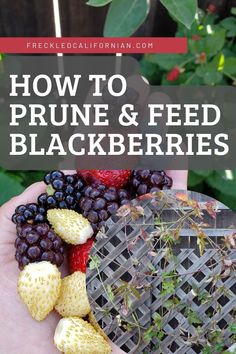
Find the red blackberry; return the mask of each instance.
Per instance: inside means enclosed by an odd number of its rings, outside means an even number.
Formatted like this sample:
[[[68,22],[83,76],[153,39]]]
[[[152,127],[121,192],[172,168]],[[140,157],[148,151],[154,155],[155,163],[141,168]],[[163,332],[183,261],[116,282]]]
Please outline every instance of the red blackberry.
[[[46,210],[54,208],[66,209],[76,209],[79,201],[81,197],[81,191],[85,186],[85,182],[81,176],[80,178],[77,174],[71,175],[64,175],[64,173],[60,171],[53,171],[45,175],[44,180],[47,185],[48,185],[47,192],[42,194],[38,197],[38,201],[39,205],[45,208]]]
[[[133,170],[129,182],[129,184],[131,188],[133,196],[136,197],[151,192],[155,192],[161,190],[169,189],[173,186],[172,185],[173,182],[171,177],[167,176],[165,172],[164,171],[150,170]]]
[[[27,223],[29,224],[33,224],[42,223],[46,221],[46,211],[44,207],[39,205],[35,203],[29,203],[31,204],[22,205],[18,206],[15,210],[15,212],[12,217],[12,220],[15,224],[20,225]]]
[[[21,226],[19,224],[17,227],[17,237],[15,241],[15,246],[16,250],[15,254],[15,258],[18,262],[20,270],[26,265],[30,263],[42,261],[48,261],[58,266],[58,267],[63,263],[64,257],[64,251],[63,242],[60,237],[56,235],[54,231],[50,228],[48,224],[44,223],[39,224],[35,225],[26,224]]]
[[[90,222],[95,232],[96,232],[104,226],[106,220],[119,209],[120,206],[130,202],[130,198],[129,193],[124,189],[117,189],[114,187],[107,187],[102,184],[95,184],[85,187],[82,193],[82,197],[79,204],[80,209],[82,212],[83,216],[87,218]]]

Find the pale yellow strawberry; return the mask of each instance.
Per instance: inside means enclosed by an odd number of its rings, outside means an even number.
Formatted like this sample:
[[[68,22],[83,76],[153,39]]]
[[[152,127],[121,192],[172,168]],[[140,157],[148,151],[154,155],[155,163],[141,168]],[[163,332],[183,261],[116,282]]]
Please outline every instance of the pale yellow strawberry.
[[[55,308],[61,316],[66,317],[74,316],[79,317],[84,317],[91,311],[87,295],[86,288],[86,275],[78,270],[71,275],[64,278],[63,277],[60,295],[57,302]]]
[[[28,264],[20,274],[18,282],[18,292],[22,301],[27,307],[32,316],[35,320],[40,321],[44,319],[53,309],[58,299],[60,293],[61,285],[61,274],[56,266],[46,261],[41,262]]]
[[[80,244],[84,244],[93,234],[93,230],[88,220],[78,213],[72,210],[62,209],[52,209],[47,211],[47,218],[50,223],[53,227],[56,233],[67,243],[75,245]]]
[[[90,311],[88,315],[88,320],[90,323],[99,334],[107,341],[109,341],[109,339],[105,332],[103,330],[100,326],[96,320],[94,315],[92,311]]]
[[[54,337],[54,341],[56,346],[58,350],[66,354],[109,354],[112,352],[111,347],[107,341],[95,330],[91,324],[80,318],[72,317],[61,319],[56,329]]]

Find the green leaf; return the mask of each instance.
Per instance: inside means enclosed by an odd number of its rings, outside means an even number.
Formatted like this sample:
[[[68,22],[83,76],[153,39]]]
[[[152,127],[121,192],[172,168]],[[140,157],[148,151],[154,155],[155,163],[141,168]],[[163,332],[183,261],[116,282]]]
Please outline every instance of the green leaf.
[[[93,255],[89,257],[90,262],[89,263],[89,269],[91,270],[98,269],[101,263],[101,262],[100,258],[96,255]]]
[[[5,172],[0,172],[0,191],[1,189],[0,198],[0,205],[7,201],[14,196],[15,196],[23,192],[24,188],[16,178],[13,178]]]
[[[211,86],[209,85],[214,85],[218,83],[222,80],[222,74],[218,72],[212,73],[214,72],[208,72],[204,77],[204,82],[205,84]]]
[[[127,37],[133,34],[139,27],[144,21],[148,13],[149,9],[149,4],[147,0],[113,0],[108,12],[105,23],[104,32],[104,37]]]
[[[199,184],[204,180],[204,177],[202,176],[197,175],[195,172],[196,171],[190,171],[188,175],[188,186],[193,187],[194,187]]]
[[[142,298],[141,297],[137,289],[133,287],[130,287],[130,289],[134,296],[138,299]]]
[[[227,37],[235,37],[236,35],[236,18],[232,17],[229,17],[227,18],[222,21],[221,20],[221,24],[227,31]]]
[[[230,328],[231,333],[236,334],[236,323],[231,323],[233,324],[230,324],[229,328]]]
[[[148,328],[149,329],[145,331],[144,336],[144,340],[148,343],[151,341],[155,334],[154,329],[154,327],[152,326]]]
[[[188,309],[187,312],[188,317],[188,321],[190,325],[197,324],[202,324],[202,321],[197,312],[193,311],[192,309]]]
[[[231,14],[236,15],[236,7],[232,7],[234,8],[231,8]]]
[[[22,177],[21,177],[23,181],[22,180],[22,184],[26,187],[32,184],[33,183],[40,181],[42,181],[44,177],[45,173],[45,171],[29,171],[25,172],[25,171],[21,173]]]
[[[162,317],[161,316],[159,313],[154,313],[153,317],[155,325],[156,327],[157,325],[158,330],[161,330]]]
[[[169,310],[174,307],[178,305],[179,303],[179,301],[177,297],[174,297],[174,298],[166,300],[164,304],[164,307],[168,310]]]
[[[107,287],[107,293],[111,302],[112,301],[114,300],[114,294],[112,288],[110,284],[108,284]]]
[[[195,72],[186,70],[186,71],[181,74],[178,80],[179,84],[189,85],[193,86],[194,85],[201,85],[202,83],[202,79],[197,76]]]
[[[232,75],[236,74],[236,58],[232,57],[228,57],[230,58],[225,58],[225,61],[223,71],[224,72],[228,74]]]
[[[101,7],[106,5],[112,1],[113,0],[90,0],[85,4],[96,7]]]
[[[200,176],[204,177],[204,178],[208,176],[212,173],[212,170],[194,170],[194,174],[195,173]]]
[[[219,23],[226,29],[229,30],[234,30],[236,27],[236,18],[232,17],[227,17],[229,18],[226,18]]]
[[[202,354],[212,354],[212,347],[211,346],[207,346],[203,348]]]
[[[208,63],[200,66],[197,68],[196,73],[198,76],[203,78],[204,82],[204,84],[209,85],[214,85],[222,80],[222,73],[218,71],[217,70],[216,63],[211,62],[213,63]]]
[[[192,57],[192,56],[188,54],[184,55],[178,54],[148,54],[149,55],[146,55],[147,60],[148,60],[152,63],[157,65],[161,68],[165,70],[170,70],[174,67],[183,65],[186,61]]]
[[[225,41],[225,33],[226,35],[225,29],[218,29],[209,35],[205,38],[205,53],[210,56],[214,56],[216,54],[223,48]]]
[[[208,178],[207,176],[207,181],[210,186],[216,189],[221,193],[226,196],[230,196],[231,197],[236,198],[236,171],[232,169],[233,179],[228,179],[225,171],[214,171]]]
[[[161,3],[166,7],[169,12],[175,19],[183,24],[184,24],[189,30],[194,20],[197,10],[197,0],[160,0]]]

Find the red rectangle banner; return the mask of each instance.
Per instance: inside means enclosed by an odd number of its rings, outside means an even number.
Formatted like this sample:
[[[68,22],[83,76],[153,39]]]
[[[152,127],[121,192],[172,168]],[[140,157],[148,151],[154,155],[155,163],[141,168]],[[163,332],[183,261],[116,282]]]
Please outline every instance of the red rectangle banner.
[[[74,53],[82,54],[111,53],[109,54],[122,53],[187,53],[187,38],[182,37],[180,38],[170,37],[166,38],[160,37],[142,37],[120,38],[87,37],[64,37],[60,38],[52,37],[0,37],[0,53],[10,53],[51,54],[55,53],[76,54]]]

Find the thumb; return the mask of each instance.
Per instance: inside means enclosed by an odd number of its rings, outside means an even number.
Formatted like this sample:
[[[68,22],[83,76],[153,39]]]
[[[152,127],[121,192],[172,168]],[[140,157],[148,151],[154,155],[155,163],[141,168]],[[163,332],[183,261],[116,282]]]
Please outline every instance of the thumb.
[[[173,180],[173,184],[172,189],[180,189],[187,190],[187,186],[188,172],[187,170],[170,170],[166,171],[167,175],[171,177]]]

